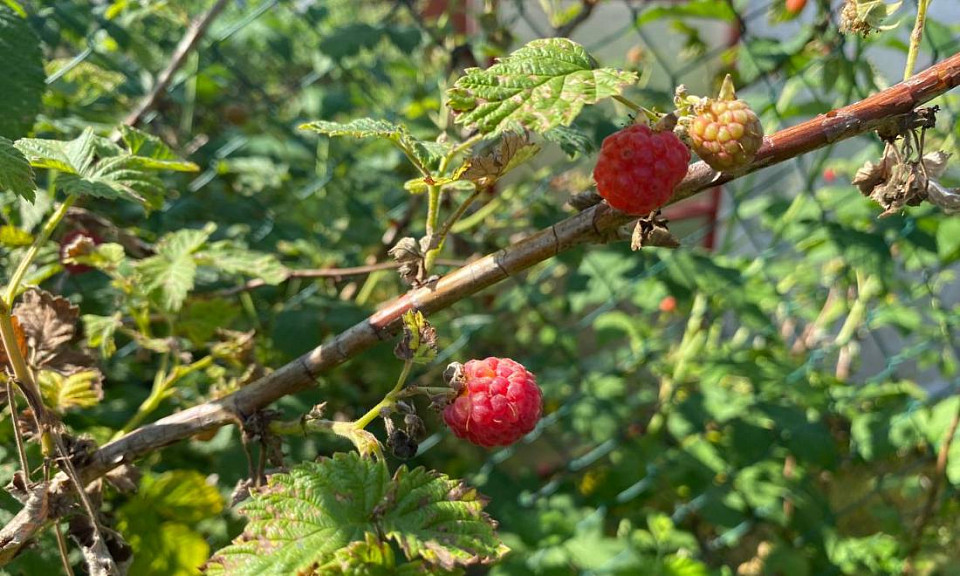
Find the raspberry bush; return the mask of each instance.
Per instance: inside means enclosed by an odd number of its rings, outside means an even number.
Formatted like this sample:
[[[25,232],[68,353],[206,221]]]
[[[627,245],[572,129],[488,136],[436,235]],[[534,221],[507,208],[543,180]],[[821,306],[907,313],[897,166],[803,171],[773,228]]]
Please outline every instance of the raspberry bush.
[[[958,562],[955,499],[960,481],[956,272],[960,255],[957,93],[960,71],[950,2],[780,1],[747,10],[740,2],[472,2],[464,14],[454,2],[43,2],[11,0],[0,9],[0,395],[7,401],[0,424],[0,574],[510,574],[835,575],[948,574]]]

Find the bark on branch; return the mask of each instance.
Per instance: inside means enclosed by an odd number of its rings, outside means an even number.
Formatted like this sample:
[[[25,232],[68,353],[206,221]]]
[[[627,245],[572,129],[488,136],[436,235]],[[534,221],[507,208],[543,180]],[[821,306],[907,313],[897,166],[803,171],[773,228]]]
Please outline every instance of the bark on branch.
[[[384,340],[390,340],[399,327],[401,315],[414,307],[426,314],[436,312],[577,245],[602,240],[633,219],[603,203],[572,216],[509,247],[473,262],[443,277],[436,282],[392,300],[370,317],[267,376],[226,397],[184,410],[142,427],[100,448],[79,470],[85,482],[101,476],[111,469],[166,446],[203,432],[238,422],[284,396],[296,393],[314,385],[316,378]],[[958,53],[903,82],[856,103],[783,130],[767,137],[754,162],[739,174],[717,173],[702,162],[693,164],[672,198],[675,202],[743,175],[871,130],[893,117],[905,114],[960,84],[960,57]],[[9,545],[20,546],[30,536],[24,532],[43,524],[32,522]],[[4,557],[8,543],[0,540],[0,558]]]

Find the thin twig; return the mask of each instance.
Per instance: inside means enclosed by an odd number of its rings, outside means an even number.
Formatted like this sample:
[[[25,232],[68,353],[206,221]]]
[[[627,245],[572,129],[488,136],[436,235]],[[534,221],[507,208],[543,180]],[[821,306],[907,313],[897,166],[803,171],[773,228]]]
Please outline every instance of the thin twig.
[[[200,433],[243,421],[243,415],[249,415],[279,399],[314,386],[317,378],[382,341],[390,340],[400,327],[402,315],[413,308],[430,315],[576,246],[604,239],[633,218],[602,203],[572,216],[495,253],[483,257],[438,280],[384,304],[376,313],[311,351],[262,378],[225,397],[203,403],[148,424],[102,447],[89,457],[87,465],[80,470],[83,480],[89,482],[118,466]],[[911,78],[861,101],[780,131],[767,137],[753,162],[738,173],[717,173],[701,162],[692,165],[671,199],[673,203],[741,176],[872,130],[893,117],[902,115],[960,85],[960,54],[955,54]],[[0,564],[30,540],[43,525],[27,521],[33,516],[24,510],[0,532],[1,536],[15,529],[17,538],[9,541],[0,537]]]
[[[217,0],[211,8],[199,18],[192,22],[187,32],[178,45],[168,65],[158,76],[151,92],[144,98],[133,112],[123,121],[125,125],[134,126],[141,120],[143,115],[154,107],[159,98],[166,90],[173,76],[186,60],[188,55],[198,43],[205,33],[212,22],[227,5],[228,0]]]
[[[352,276],[360,276],[383,270],[396,269],[401,265],[397,262],[384,262],[375,264],[353,267],[291,270],[284,281],[296,278],[312,279],[319,278],[340,278]],[[239,286],[214,292],[218,296],[230,296],[241,292],[248,291],[267,285],[262,279],[253,279]],[[452,267],[460,267],[465,265],[466,261],[439,259],[436,264],[443,266]]]

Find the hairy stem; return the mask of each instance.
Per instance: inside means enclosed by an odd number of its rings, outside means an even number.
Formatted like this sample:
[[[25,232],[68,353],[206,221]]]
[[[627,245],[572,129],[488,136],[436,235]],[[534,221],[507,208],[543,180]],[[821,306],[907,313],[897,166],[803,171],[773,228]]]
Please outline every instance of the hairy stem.
[[[77,196],[71,195],[63,201],[46,222],[25,255],[18,264],[8,284],[4,301],[5,307],[11,308],[25,274],[40,248],[45,244],[75,201]]]
[[[925,24],[927,10],[932,0],[918,0],[917,14],[914,27],[911,33],[909,47],[905,66],[903,79],[906,80],[912,76],[919,50]]]

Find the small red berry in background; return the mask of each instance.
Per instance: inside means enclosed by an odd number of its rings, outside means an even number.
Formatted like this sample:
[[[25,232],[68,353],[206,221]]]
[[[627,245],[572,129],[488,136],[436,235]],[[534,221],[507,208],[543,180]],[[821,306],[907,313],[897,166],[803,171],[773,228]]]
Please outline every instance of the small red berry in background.
[[[485,447],[510,445],[532,430],[540,419],[542,411],[542,396],[534,376],[520,364],[510,359],[490,357],[483,360],[471,360],[464,364],[452,383],[458,390],[458,396],[443,410],[443,419],[456,436]]]
[[[632,125],[609,136],[603,141],[593,175],[597,185],[598,193],[614,208],[632,215],[646,215],[663,206],[671,197],[675,188],[685,176],[690,158],[690,151],[672,131],[656,132],[644,125]]]
[[[793,14],[797,14],[803,10],[808,0],[786,0],[785,4],[785,8],[788,13]]]
[[[666,313],[670,313],[675,311],[677,306],[676,298],[673,296],[666,296],[660,301],[659,306],[659,310]]]
[[[97,235],[82,229],[78,229],[69,232],[62,237],[60,241],[59,259],[65,270],[72,275],[79,275],[94,270],[90,266],[79,264],[71,264],[64,261],[69,257],[74,257],[82,253],[84,253],[92,247],[102,243],[102,239]]]
[[[836,179],[836,175],[835,171],[831,168],[825,168],[822,175],[824,181],[829,184],[834,182]]]

